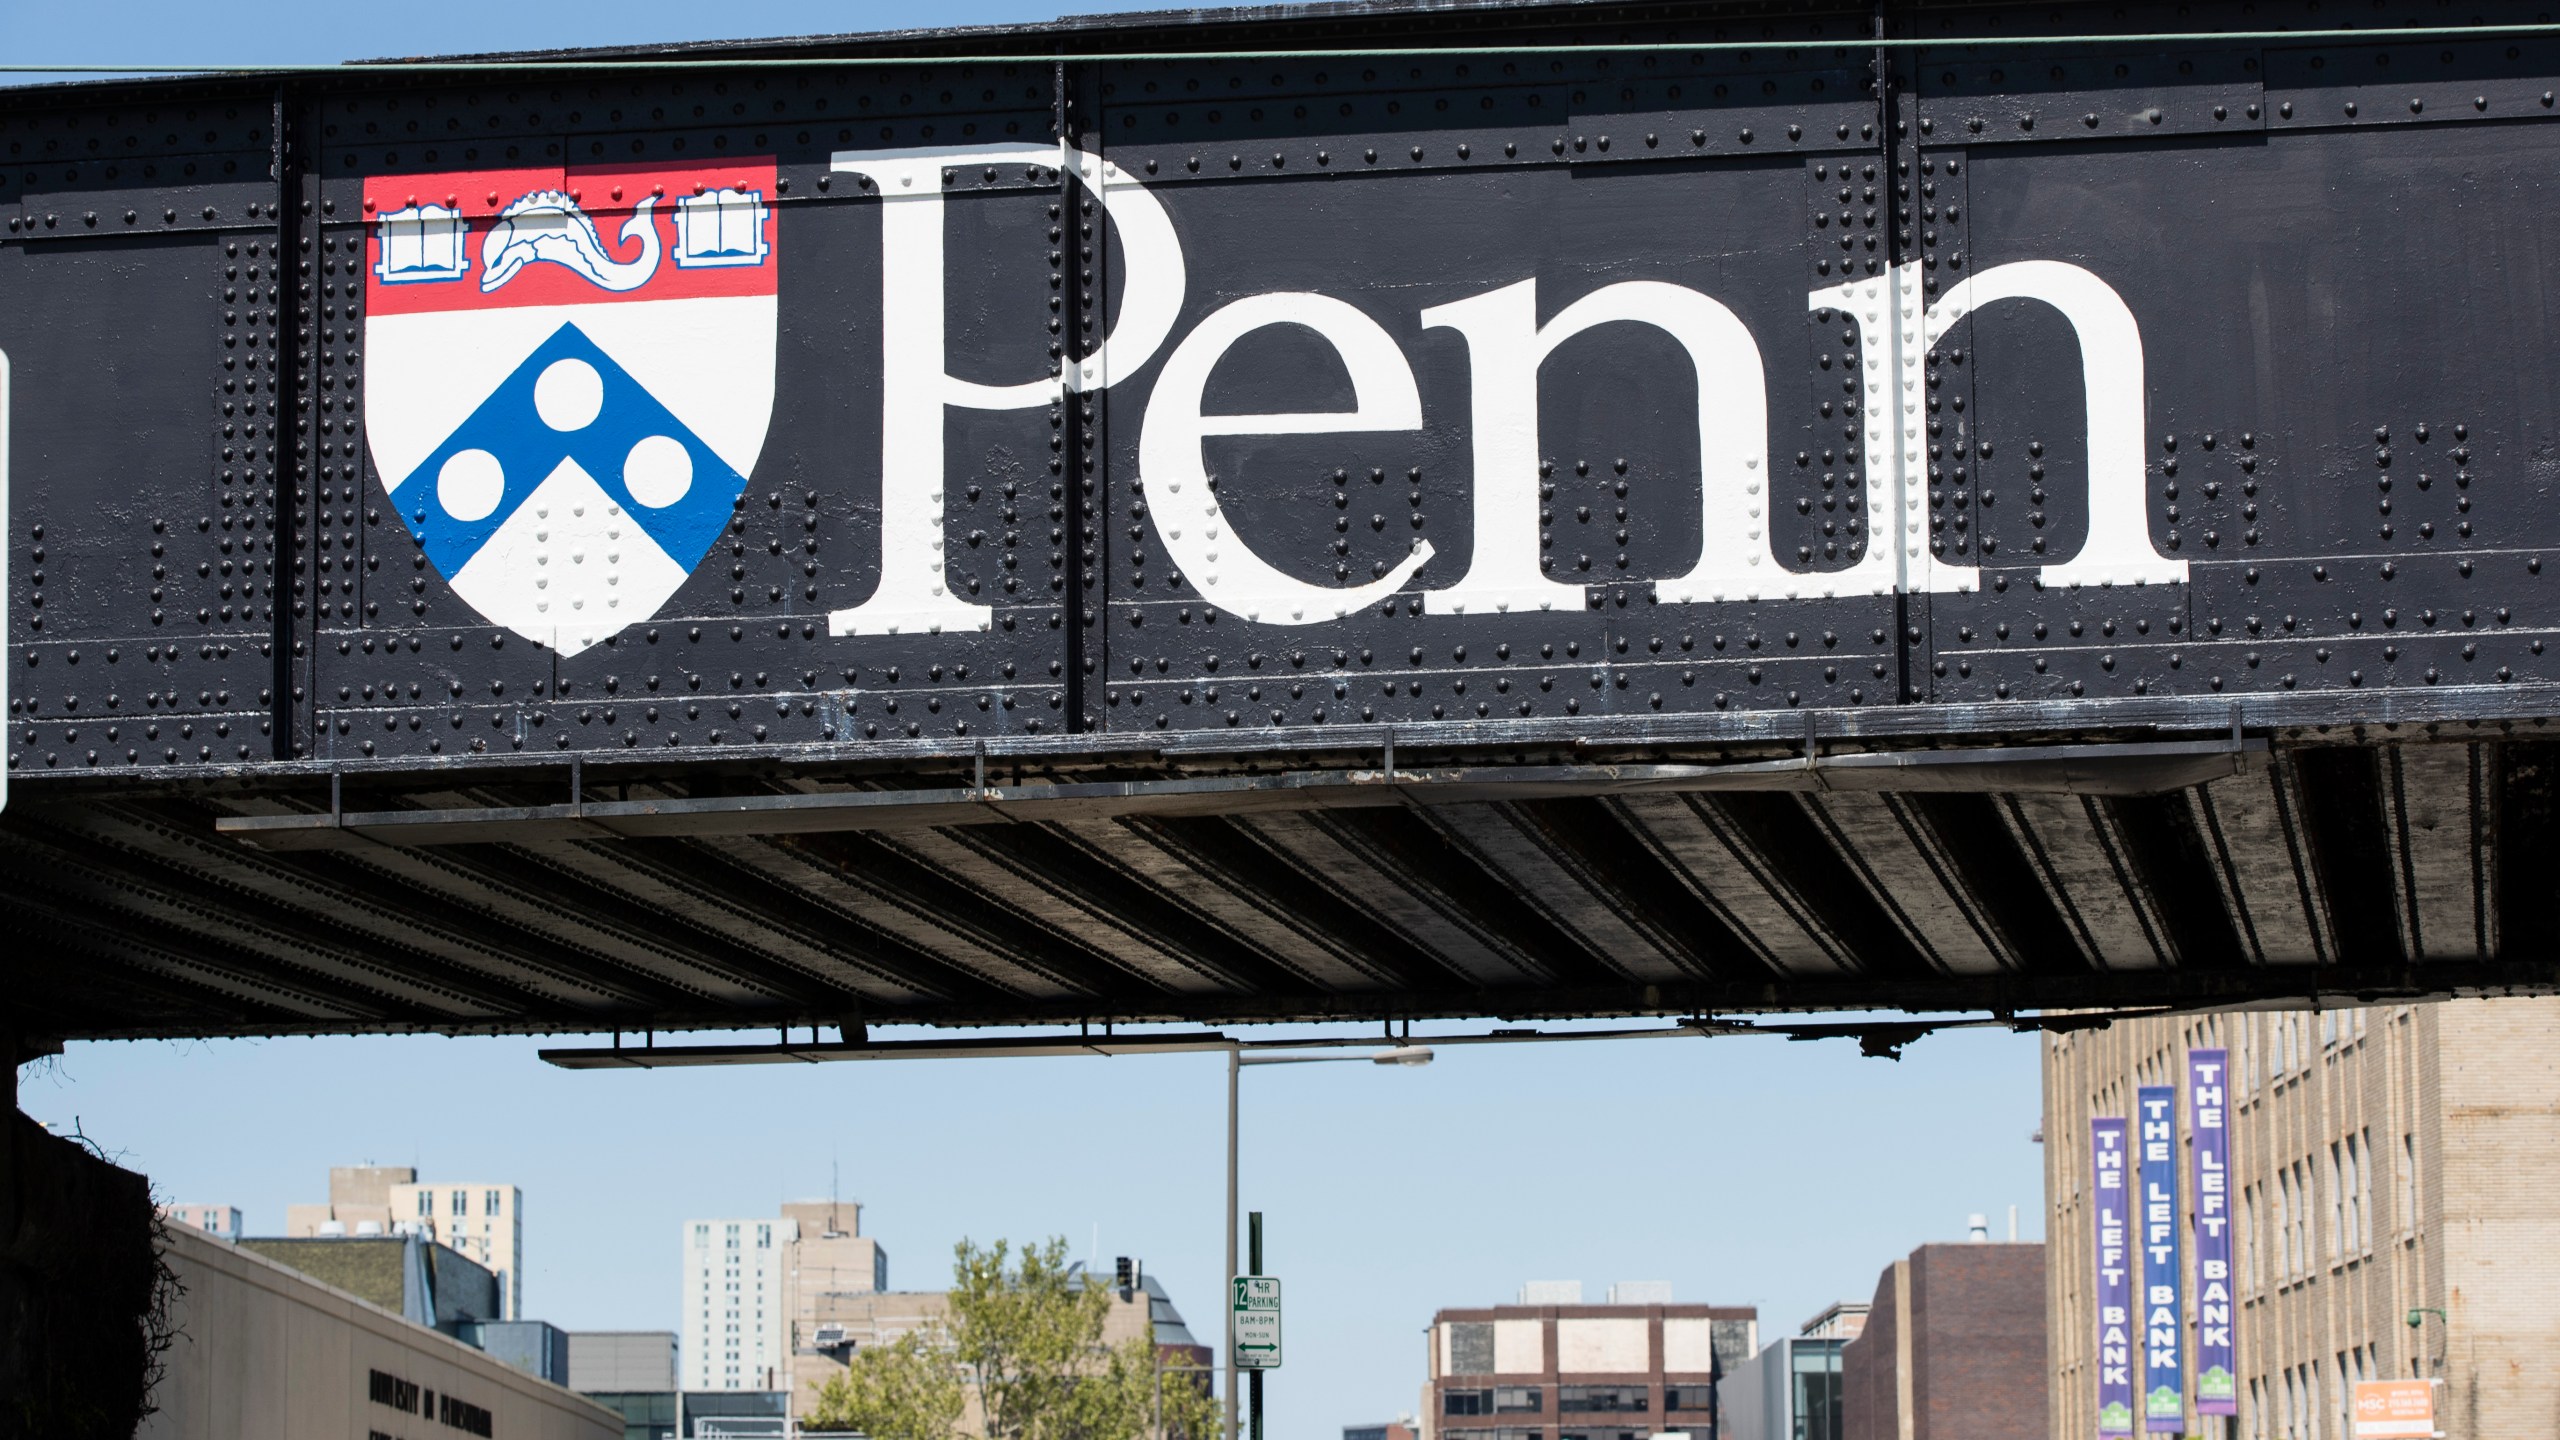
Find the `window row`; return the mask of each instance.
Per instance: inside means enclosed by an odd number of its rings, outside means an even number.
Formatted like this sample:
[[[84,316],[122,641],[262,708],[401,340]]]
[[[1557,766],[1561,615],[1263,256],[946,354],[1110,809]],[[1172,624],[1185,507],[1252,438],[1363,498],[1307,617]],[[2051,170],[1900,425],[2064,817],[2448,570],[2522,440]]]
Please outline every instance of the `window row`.
[[[2364,1037],[2368,1028],[2368,1008],[2326,1009],[2315,1013],[2287,1012],[2267,1015],[2263,1028],[2247,1018],[2237,1025],[2235,1064],[2238,1096],[2245,1097],[2257,1095],[2263,1083],[2278,1084],[2308,1072],[2314,1050],[2313,1030],[2316,1024],[2318,1050],[2332,1054]]]
[[[1492,1427],[1443,1430],[1448,1440],[1547,1440],[1549,1432],[1539,1428]],[[1576,1425],[1566,1427],[1554,1433],[1554,1440],[1650,1440],[1653,1432],[1640,1428],[1592,1428]]]
[[[1542,1393],[1539,1387],[1490,1387],[1466,1389],[1451,1389],[1443,1391],[1443,1414],[1449,1416],[1476,1416],[1509,1413],[1539,1413],[1542,1408]]]
[[[2357,1433],[2354,1386],[2387,1378],[2374,1345],[2364,1344],[2339,1352],[2328,1362],[2317,1359],[2249,1380],[2248,1421],[2250,1440],[2351,1440]]]
[[[1457,1417],[1542,1413],[1542,1388],[1533,1386],[1448,1388],[1442,1391],[1443,1416]],[[1648,1413],[1651,1406],[1651,1394],[1645,1386],[1559,1386],[1555,1397],[1559,1414],[1622,1413]],[[1713,1408],[1712,1387],[1705,1382],[1666,1385],[1662,1400],[1666,1410],[1707,1411]]]
[[[2375,1228],[2373,1174],[2377,1162],[2369,1129],[2360,1129],[2328,1144],[2324,1152],[2279,1166],[2272,1182],[2258,1181],[2242,1187],[2238,1264],[2244,1285],[2253,1290],[2264,1284],[2288,1285],[2313,1273],[2323,1257],[2333,1266],[2371,1253]],[[2414,1134],[2403,1134],[2393,1156],[2399,1229],[2405,1235],[2413,1231],[2418,1201],[2418,1161]]]
[[[458,1218],[467,1218],[470,1212],[469,1190],[456,1188],[449,1192],[447,1215]],[[505,1212],[503,1201],[504,1190],[492,1188],[483,1191],[482,1214],[487,1217],[501,1217]],[[422,1187],[416,1193],[416,1213],[422,1217],[432,1217],[436,1214],[435,1193],[432,1189]]]

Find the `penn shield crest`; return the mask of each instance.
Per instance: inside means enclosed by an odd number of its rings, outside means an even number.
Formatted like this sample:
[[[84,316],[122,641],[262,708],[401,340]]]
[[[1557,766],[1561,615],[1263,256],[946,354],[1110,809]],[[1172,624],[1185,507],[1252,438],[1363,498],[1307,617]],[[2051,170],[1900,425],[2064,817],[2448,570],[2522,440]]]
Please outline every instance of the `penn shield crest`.
[[[658,612],[703,558],[741,494],[766,437],[773,402],[778,262],[771,205],[776,167],[766,158],[683,169],[502,171],[369,179],[366,427],[373,460],[396,511],[455,594],[487,620],[568,656]]]

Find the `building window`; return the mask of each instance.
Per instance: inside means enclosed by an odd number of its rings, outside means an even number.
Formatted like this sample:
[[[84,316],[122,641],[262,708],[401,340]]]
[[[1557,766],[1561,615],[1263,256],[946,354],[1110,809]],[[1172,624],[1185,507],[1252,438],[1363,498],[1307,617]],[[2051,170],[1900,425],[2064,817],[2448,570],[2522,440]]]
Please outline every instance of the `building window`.
[[[1558,1407],[1560,1412],[1589,1413],[1645,1412],[1649,1410],[1649,1396],[1643,1387],[1597,1386],[1561,1386],[1558,1392]]]
[[[457,1189],[450,1192],[450,1213],[458,1218],[468,1214],[467,1191]]]
[[[2404,1237],[2414,1234],[2418,1217],[2417,1166],[2413,1133],[2404,1132],[2398,1159],[2399,1214],[2398,1221],[2400,1232]]]
[[[1496,1388],[1493,1393],[1493,1408],[1496,1413],[1538,1413],[1542,1408],[1542,1393],[1538,1387],[1509,1386]]]
[[[1705,1384],[1667,1385],[1664,1392],[1664,1411],[1709,1411],[1713,1409],[1713,1392],[1711,1386]],[[1801,1391],[1804,1387],[1800,1382],[1797,1388]]]
[[[2328,1147],[2326,1176],[2329,1201],[2330,1235],[2329,1258],[2333,1265],[2342,1261],[2352,1251],[2352,1232],[2347,1210],[2345,1175],[2345,1166],[2340,1143],[2332,1142]]]
[[[1450,1389],[1443,1391],[1443,1415],[1448,1416],[1479,1416],[1493,1413],[1493,1392],[1489,1389]]]
[[[2259,1286],[2258,1224],[2259,1190],[2255,1184],[2243,1186],[2241,1197],[2241,1208],[2238,1238],[2238,1270],[2244,1292],[2254,1293]]]
[[[2348,1134],[2344,1144],[2345,1161],[2348,1170],[2349,1238],[2355,1254],[2369,1254],[2371,1249],[2369,1130]]]
[[[485,1192],[483,1212],[484,1216],[496,1217],[502,1214],[501,1195],[500,1190],[492,1189]]]
[[[2293,1163],[2295,1199],[2294,1211],[2297,1278],[2309,1278],[2317,1262],[2316,1239],[2316,1193],[2314,1187],[2314,1164],[2307,1159]]]
[[[2282,1168],[2276,1174],[2276,1280],[2280,1285],[2294,1277],[2294,1170]]]

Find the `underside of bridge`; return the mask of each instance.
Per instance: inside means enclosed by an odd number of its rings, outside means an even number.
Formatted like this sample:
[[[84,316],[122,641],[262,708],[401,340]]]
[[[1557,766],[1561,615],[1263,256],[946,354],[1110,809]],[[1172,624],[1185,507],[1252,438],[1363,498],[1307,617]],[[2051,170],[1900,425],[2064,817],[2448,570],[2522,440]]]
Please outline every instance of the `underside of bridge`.
[[[1994,1010],[2494,992],[2560,985],[2548,891],[2560,854],[2553,804],[2560,744],[2508,736],[2327,743],[2308,733],[1904,751],[1843,746],[1547,755],[1471,767],[1448,755],[1274,756],[1263,764],[1019,770],[1002,762],[900,772],[553,770],[427,783],[96,792],[13,806],[0,837],[19,1032],[58,1038],[415,1030],[597,1032],[723,1027],[1702,1014],[1857,1007]]]

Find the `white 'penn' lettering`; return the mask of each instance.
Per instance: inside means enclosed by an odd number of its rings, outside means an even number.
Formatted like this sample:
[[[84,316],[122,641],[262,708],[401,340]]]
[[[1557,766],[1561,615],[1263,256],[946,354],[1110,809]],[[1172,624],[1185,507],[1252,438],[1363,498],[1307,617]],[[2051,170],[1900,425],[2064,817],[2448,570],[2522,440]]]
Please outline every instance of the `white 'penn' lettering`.
[[[1652,582],[1663,604],[1977,589],[1979,570],[1934,556],[1926,532],[1922,359],[1968,314],[2003,300],[2033,300],[2061,314],[2079,341],[2086,409],[2089,533],[2077,555],[2040,567],[2046,586],[2169,584],[2187,579],[2188,563],[2154,551],[2143,504],[2145,375],[2140,328],[2119,295],[2095,274],[2069,263],[2027,260],[1976,273],[1924,306],[1917,265],[1808,293],[1808,310],[1836,310],[1862,332],[1869,530],[1865,556],[1844,570],[1799,573],[1779,564],[1770,542],[1765,373],[1756,341],[1728,307],[1697,290],[1652,280],[1605,285],[1538,325],[1534,278],[1421,311],[1423,326],[1456,330],[1469,347],[1475,496],[1472,555],[1466,573],[1422,592],[1428,610],[1453,614],[1582,608],[1584,587],[1545,576],[1538,550],[1538,375],[1546,357],[1573,335],[1606,322],[1651,325],[1683,347],[1696,369],[1702,529],[1699,556],[1684,573]],[[946,569],[944,417],[948,409],[1024,410],[1099,391],[1146,364],[1171,337],[1188,284],[1181,246],[1160,198],[1108,160],[1063,147],[989,145],[937,151],[839,152],[832,168],[871,179],[883,206],[881,580],[868,600],[829,614],[834,636],[988,630],[994,609],[954,593]],[[1175,344],[1141,419],[1139,471],[1166,554],[1205,599],[1253,623],[1294,626],[1336,620],[1406,587],[1434,555],[1424,540],[1376,580],[1349,588],[1312,584],[1274,568],[1234,526],[1205,475],[1200,442],[1214,436],[1416,430],[1423,420],[1411,364],[1386,330],[1347,302],[1310,292],[1249,295],[1215,310]],[[949,375],[945,335],[944,169],[992,165],[1064,166],[1095,196],[1120,237],[1127,279],[1118,319],[1087,355],[1066,357],[1057,376],[999,386]],[[1243,416],[1202,414],[1203,389],[1218,360],[1244,336],[1271,325],[1303,326],[1332,346],[1353,381],[1348,411]]]

